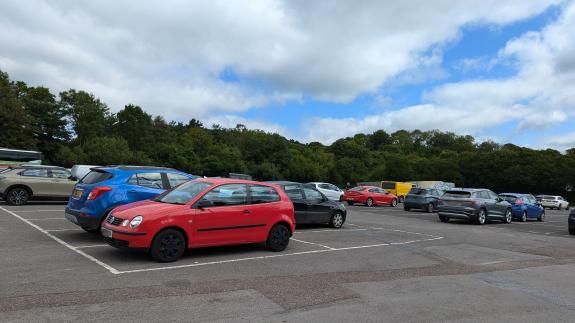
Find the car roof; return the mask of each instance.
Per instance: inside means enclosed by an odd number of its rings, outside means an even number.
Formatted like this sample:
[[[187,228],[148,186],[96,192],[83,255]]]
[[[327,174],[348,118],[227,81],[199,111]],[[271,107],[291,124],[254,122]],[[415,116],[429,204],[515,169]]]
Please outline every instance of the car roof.
[[[40,169],[62,169],[66,170],[66,168],[64,167],[59,166],[43,165],[34,165],[30,164],[28,165],[24,165],[10,166],[7,168],[12,169],[35,169],[33,168]]]
[[[277,183],[265,182],[261,182],[250,180],[237,179],[229,178],[223,178],[213,177],[211,178],[201,178],[195,179],[195,181],[202,182],[206,182],[216,184],[228,184],[226,183],[235,184],[252,184],[256,185],[269,184],[275,184]]]
[[[523,196],[528,195],[530,194],[516,193],[501,193],[498,195],[503,195],[518,196]]]
[[[281,181],[266,181],[265,183],[280,185],[303,185],[302,183],[289,181],[283,181],[279,180]]]

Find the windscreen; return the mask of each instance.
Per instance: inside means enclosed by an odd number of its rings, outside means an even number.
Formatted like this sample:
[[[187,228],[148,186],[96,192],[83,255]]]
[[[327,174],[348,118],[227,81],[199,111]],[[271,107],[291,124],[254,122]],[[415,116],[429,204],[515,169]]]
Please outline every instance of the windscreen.
[[[111,179],[113,176],[113,174],[103,171],[96,171],[92,170],[85,176],[81,179],[80,183],[85,184],[93,184],[102,182]]]
[[[193,199],[200,193],[212,185],[212,183],[202,182],[190,181],[179,186],[174,189],[163,194],[156,198],[155,201],[164,203],[175,204],[185,204]]]
[[[462,199],[471,197],[471,193],[467,191],[447,191],[443,196],[443,197],[450,198],[462,198]]]
[[[408,194],[413,195],[423,195],[427,194],[427,190],[426,189],[416,188],[412,188],[409,192]]]
[[[514,203],[515,202],[517,198],[516,196],[508,195],[499,195],[499,197],[500,197],[504,200],[510,203]]]

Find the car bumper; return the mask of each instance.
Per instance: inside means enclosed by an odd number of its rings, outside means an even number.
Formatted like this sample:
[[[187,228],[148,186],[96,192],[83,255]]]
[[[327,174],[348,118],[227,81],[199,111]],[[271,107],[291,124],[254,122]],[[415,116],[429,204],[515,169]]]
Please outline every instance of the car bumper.
[[[149,247],[151,242],[149,237],[146,232],[135,232],[119,230],[114,226],[104,223],[102,226],[101,231],[104,241],[110,245],[117,248],[122,249],[147,250]]]
[[[89,229],[95,229],[99,227],[100,223],[100,218],[89,216],[77,211],[66,208],[65,211],[65,218],[71,222],[81,227]]]
[[[440,207],[439,210],[438,215],[444,217],[448,218],[463,219],[468,220],[474,218],[477,214],[477,210],[473,208],[448,208],[450,209]]]

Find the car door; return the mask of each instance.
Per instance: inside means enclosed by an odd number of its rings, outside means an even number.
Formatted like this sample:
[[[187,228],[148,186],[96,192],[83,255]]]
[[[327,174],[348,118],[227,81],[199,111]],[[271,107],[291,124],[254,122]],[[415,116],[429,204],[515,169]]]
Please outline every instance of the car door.
[[[71,174],[69,171],[62,169],[50,169],[49,174],[52,180],[51,183],[52,191],[54,196],[63,197],[69,197],[71,194],[77,181],[71,179]]]
[[[503,199],[493,192],[489,190],[484,192],[487,192],[488,202],[491,206],[491,210],[490,213],[491,215],[500,216],[504,216],[505,213],[508,207],[508,203]]]
[[[257,185],[248,185],[249,189],[247,210],[249,211],[244,218],[247,226],[250,226],[249,241],[260,241],[265,240],[271,228],[269,226],[271,217],[275,209],[274,204],[281,200],[280,196],[276,190],[272,187],[264,185]]]
[[[133,174],[129,179],[127,183],[128,184],[126,194],[127,200],[131,202],[143,200],[150,199],[164,192],[166,188],[164,178],[160,172],[142,172]]]
[[[308,223],[326,223],[329,219],[331,207],[328,202],[326,197],[318,191],[308,187],[304,187],[304,191],[305,199],[307,206],[307,215]]]
[[[287,184],[282,186],[284,191],[288,196],[292,202],[294,206],[294,214],[296,223],[307,223],[308,219],[307,212],[307,205],[304,196],[303,190],[303,186],[299,184]]]
[[[222,244],[230,244],[247,241],[251,233],[246,217],[250,216],[247,206],[247,185],[243,184],[225,184],[216,187],[205,193],[203,197],[199,199],[198,203],[203,200],[208,202],[210,206],[195,209],[195,213],[192,220],[192,224],[194,234],[193,241],[194,246],[206,246]]]
[[[45,197],[52,196],[52,180],[49,176],[48,170],[45,168],[31,168],[29,169],[25,169],[19,173],[20,176],[19,181],[23,184],[31,188],[34,196],[40,196]]]
[[[391,203],[393,199],[393,195],[388,191],[384,189],[378,188],[376,192],[377,192],[379,199],[381,202],[379,203],[387,204],[391,204]]]

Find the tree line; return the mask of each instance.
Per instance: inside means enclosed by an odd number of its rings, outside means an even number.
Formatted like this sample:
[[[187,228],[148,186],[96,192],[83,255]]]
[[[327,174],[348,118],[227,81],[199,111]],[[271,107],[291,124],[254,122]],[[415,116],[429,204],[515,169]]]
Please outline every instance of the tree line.
[[[560,194],[575,200],[575,194],[566,190],[571,185],[575,186],[575,148],[563,153],[552,149],[535,150],[510,144],[500,144],[489,141],[479,143],[471,136],[464,136],[442,131],[398,131],[391,133],[381,130],[339,139],[329,146],[318,142],[302,143],[265,131],[247,129],[243,124],[229,129],[218,125],[204,126],[200,120],[192,119],[186,123],[165,120],[162,116],[153,116],[137,105],[130,104],[114,114],[106,104],[89,92],[71,89],[55,95],[47,87],[32,87],[21,81],[11,81],[7,73],[0,71],[0,145],[7,148],[37,150],[44,153],[46,163],[68,167],[77,164],[111,165],[116,164],[153,165],[171,167],[197,175],[218,176],[228,172],[247,173],[260,180],[285,179],[304,182],[313,181],[326,181],[341,185],[347,182],[390,180],[438,180],[453,182],[462,187],[486,187],[498,192],[508,191],[533,193]]]

